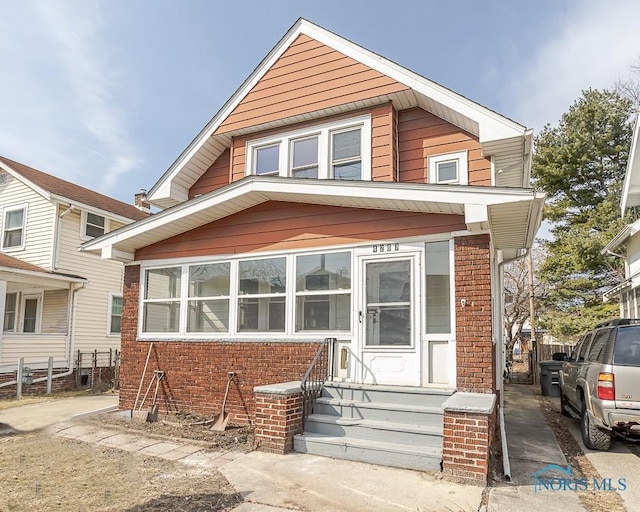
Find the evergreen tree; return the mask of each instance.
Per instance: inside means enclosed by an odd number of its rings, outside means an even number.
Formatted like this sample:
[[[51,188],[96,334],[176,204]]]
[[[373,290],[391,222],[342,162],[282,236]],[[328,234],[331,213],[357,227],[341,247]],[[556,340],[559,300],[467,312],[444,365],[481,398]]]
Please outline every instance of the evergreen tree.
[[[613,91],[586,90],[562,117],[557,128],[546,125],[536,138],[532,170],[536,188],[547,192],[545,216],[552,224],[551,233],[554,239],[544,243],[547,257],[539,270],[539,277],[548,284],[548,292],[540,326],[549,330],[554,336],[567,338],[577,335],[603,320],[619,316],[618,304],[603,303],[602,293],[621,281],[624,276],[622,259],[600,254],[603,248],[623,226],[625,221],[620,216],[620,199],[632,135],[632,102]]]

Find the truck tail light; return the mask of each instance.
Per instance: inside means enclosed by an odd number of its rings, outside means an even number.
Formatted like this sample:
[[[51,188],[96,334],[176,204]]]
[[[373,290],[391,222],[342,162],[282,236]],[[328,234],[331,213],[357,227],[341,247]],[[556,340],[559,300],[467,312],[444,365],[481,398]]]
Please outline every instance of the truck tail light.
[[[615,400],[615,381],[614,374],[610,373],[601,373],[598,375],[597,388],[597,395],[599,399],[604,400]]]

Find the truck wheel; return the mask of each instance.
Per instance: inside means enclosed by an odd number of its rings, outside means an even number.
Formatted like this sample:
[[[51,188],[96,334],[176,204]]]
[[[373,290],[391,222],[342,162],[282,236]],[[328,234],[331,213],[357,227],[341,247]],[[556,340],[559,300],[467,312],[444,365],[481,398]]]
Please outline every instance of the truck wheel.
[[[611,433],[598,428],[590,422],[586,407],[583,403],[580,421],[581,433],[582,439],[586,447],[593,450],[600,450],[605,451],[610,449],[611,443]]]

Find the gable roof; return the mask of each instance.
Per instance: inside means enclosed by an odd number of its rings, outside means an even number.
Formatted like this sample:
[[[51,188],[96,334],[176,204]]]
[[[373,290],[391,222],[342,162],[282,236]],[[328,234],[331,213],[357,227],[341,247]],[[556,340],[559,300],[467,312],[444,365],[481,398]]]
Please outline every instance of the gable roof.
[[[61,200],[79,204],[89,208],[109,213],[112,217],[120,219],[125,222],[144,219],[150,215],[133,206],[115,199],[27,166],[4,157],[0,156],[0,168],[26,184],[48,200]]]
[[[230,146],[232,137],[326,116],[335,113],[391,101],[398,110],[420,107],[478,137],[485,156],[493,156],[497,174],[496,186],[513,187],[528,187],[529,183],[532,131],[505,117],[393,62],[306,20],[301,18],[291,28],[240,87],[203,129],[149,191],[147,200],[165,209],[187,199],[188,190],[226,148]],[[237,126],[226,131],[220,129],[256,86],[302,34],[356,61],[403,86],[399,88],[383,88],[368,98],[344,99],[344,103],[303,112],[298,109],[278,119],[273,119],[250,126]]]
[[[136,250],[234,214],[267,201],[279,201],[355,208],[463,215],[469,232],[491,232],[494,247],[513,255],[521,248],[530,247],[541,221],[544,194],[531,189],[464,186],[385,182],[306,179],[265,176],[249,176],[238,181],[160,212],[142,221],[128,225],[83,244],[81,250],[97,253],[103,257],[128,262],[134,261]]]

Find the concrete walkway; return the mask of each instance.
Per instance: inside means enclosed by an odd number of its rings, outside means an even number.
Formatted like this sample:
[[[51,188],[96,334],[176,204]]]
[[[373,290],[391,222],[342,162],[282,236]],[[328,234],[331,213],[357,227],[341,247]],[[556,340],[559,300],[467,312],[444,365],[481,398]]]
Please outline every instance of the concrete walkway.
[[[534,487],[534,473],[543,469],[550,464],[567,468],[567,461],[557,442],[552,429],[547,423],[530,385],[513,384],[505,386],[504,405],[505,426],[511,470],[511,481],[490,489],[488,511],[493,512],[512,510],[538,512],[542,510],[559,510],[570,512],[585,511],[576,492],[559,492],[541,491],[536,493]],[[545,477],[566,477],[566,474],[554,470],[544,472]]]

